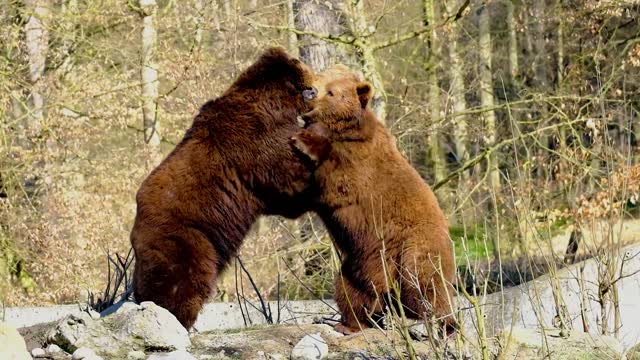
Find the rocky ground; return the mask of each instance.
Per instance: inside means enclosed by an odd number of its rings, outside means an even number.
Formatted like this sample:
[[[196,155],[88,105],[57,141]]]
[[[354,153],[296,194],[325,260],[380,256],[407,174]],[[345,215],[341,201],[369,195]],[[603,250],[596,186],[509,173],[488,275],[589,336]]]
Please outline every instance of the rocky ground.
[[[96,360],[125,359],[129,360],[190,359],[365,359],[392,359],[409,358],[409,349],[399,331],[368,330],[355,335],[343,336],[324,324],[261,326],[239,330],[213,331],[189,334],[168,311],[148,302],[137,305],[130,302],[111,315],[102,318],[96,312],[69,316],[59,321],[21,330],[24,338],[13,328],[5,324],[0,327],[0,360],[47,359],[62,360],[75,359]],[[487,355],[493,359],[624,359],[640,359],[640,352],[633,349],[625,352],[620,342],[608,336],[594,336],[578,331],[570,331],[565,334],[553,329],[546,330],[513,328],[487,340]],[[457,340],[453,337],[445,341],[411,340],[411,347],[418,359],[469,359],[482,358],[482,351],[476,339],[466,339],[462,347],[455,346]]]
[[[640,360],[640,316],[637,309],[640,301],[640,246],[625,248],[614,258],[618,264],[612,278],[618,299],[619,325],[616,332],[615,308],[609,303],[602,309],[597,295],[614,289],[602,287],[602,262],[592,259],[557,272],[554,277],[546,276],[501,292],[477,298],[480,314],[463,298],[457,298],[464,326],[457,336],[444,340],[431,340],[419,326],[411,328],[411,338],[408,342],[399,329],[381,330],[373,329],[345,337],[324,324],[313,324],[314,314],[332,307],[330,303],[292,302],[282,317],[285,324],[244,326],[244,317],[233,304],[209,304],[201,314],[195,331],[188,333],[168,311],[149,302],[121,304],[116,310],[102,313],[78,310],[55,321],[46,323],[31,322],[17,330],[15,324],[22,320],[33,320],[34,309],[7,309],[0,324],[0,360],[45,359],[67,360],[71,359],[102,360],[213,359],[402,359],[408,358],[425,359],[619,359]],[[566,325],[563,331],[559,329],[557,305],[560,301],[563,305]],[[606,332],[617,334],[616,338],[601,335],[604,326]],[[602,314],[610,314],[606,325],[602,320]],[[254,312],[254,324],[262,322]]]

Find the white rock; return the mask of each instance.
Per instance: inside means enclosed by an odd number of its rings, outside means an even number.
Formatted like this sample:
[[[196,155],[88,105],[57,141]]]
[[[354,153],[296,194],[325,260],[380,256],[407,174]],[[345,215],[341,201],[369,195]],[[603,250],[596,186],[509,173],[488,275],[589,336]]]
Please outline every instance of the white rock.
[[[58,353],[62,351],[62,350],[59,346],[54,344],[47,345],[46,352],[51,354],[56,353]]]
[[[302,338],[295,346],[292,351],[291,356],[291,360],[317,360],[325,358],[328,354],[328,345],[320,335],[320,332],[315,334],[307,335]]]
[[[198,360],[194,356],[187,352],[183,350],[178,350],[173,352],[165,353],[158,353],[150,355],[146,360]]]
[[[82,347],[74,351],[72,355],[72,360],[83,360],[81,359],[89,360],[94,358],[97,357],[97,356],[93,350],[88,348]]]
[[[100,318],[102,316],[98,312],[92,309],[91,308],[88,312],[91,318],[95,320]]]
[[[86,348],[79,348],[75,350],[72,355],[72,360],[78,360],[83,359],[87,356],[92,354],[96,354],[93,351],[93,350]]]
[[[113,323],[123,327],[117,332],[127,337],[143,339],[145,349],[162,350],[166,351],[179,350],[185,350],[189,348],[191,344],[187,330],[181,325],[174,315],[165,309],[156,305],[151,302],[143,302],[138,309],[134,308],[124,313],[121,308],[114,316]]]
[[[31,350],[31,354],[34,358],[37,357],[42,357],[46,355],[46,351],[41,348],[35,348]]]
[[[16,329],[12,326],[0,321],[0,359],[27,360],[31,360],[31,357],[26,348],[25,342]]]
[[[116,314],[120,313],[124,313],[128,312],[132,310],[137,310],[142,309],[142,307],[134,302],[128,301],[120,304],[115,312]]]
[[[142,351],[138,351],[140,350],[136,351],[130,351],[127,355],[127,360],[143,360],[146,358],[146,354]]]
[[[64,349],[74,350],[78,348],[85,348],[94,349],[97,354],[109,358],[119,356],[124,357],[129,351],[164,351],[187,350],[191,344],[187,331],[169,311],[150,302],[139,305],[129,302],[118,305],[118,309],[110,315],[94,319],[86,312],[70,316],[59,321],[47,334],[48,341],[57,345]]]

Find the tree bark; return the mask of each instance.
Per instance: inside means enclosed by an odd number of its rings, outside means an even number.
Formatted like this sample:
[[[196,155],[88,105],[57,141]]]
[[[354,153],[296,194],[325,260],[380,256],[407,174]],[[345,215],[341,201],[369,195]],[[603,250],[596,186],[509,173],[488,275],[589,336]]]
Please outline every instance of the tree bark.
[[[196,27],[194,39],[196,46],[200,47],[202,44],[203,35],[204,17],[204,0],[195,0],[195,9],[196,13],[195,20],[195,25]]]
[[[490,28],[490,20],[489,9],[486,4],[480,7],[479,12],[479,50],[480,96],[485,133],[485,146],[493,146],[497,139],[496,128],[496,119],[494,109],[495,104],[492,79],[492,48]],[[496,198],[500,192],[501,184],[496,153],[495,151],[488,156],[487,165],[489,187],[495,195],[491,197],[494,201],[492,203],[494,212],[496,212],[497,206]],[[500,254],[498,228],[492,236],[494,243],[494,257],[498,258]]]
[[[564,68],[564,56],[565,52],[564,45],[564,20],[562,16],[558,16],[557,35],[557,46],[558,50],[557,57],[557,86],[559,89],[563,80]],[[557,5],[557,10],[562,12],[562,0],[558,0]]]
[[[27,117],[26,134],[28,138],[38,137],[42,129],[42,123],[44,119],[44,108],[45,98],[43,94],[43,87],[42,80],[44,75],[48,48],[49,34],[47,29],[46,22],[50,14],[50,5],[48,1],[44,0],[25,0],[28,18],[24,28],[25,32],[25,42],[27,53],[29,70],[28,79],[31,87],[28,100],[29,108],[29,116]]]
[[[371,108],[383,125],[386,121],[386,94],[384,84],[380,73],[377,64],[369,38],[369,29],[364,10],[364,4],[362,0],[357,0],[350,3],[350,19],[351,31],[356,38],[354,45],[365,77],[370,80],[375,90],[370,103]]]
[[[231,19],[233,15],[232,6],[233,8],[233,0],[222,0],[222,6],[225,17],[225,21],[226,19],[227,21]]]
[[[447,40],[448,45],[450,88],[450,97],[451,109],[453,114],[452,121],[454,142],[457,164],[462,165],[469,160],[468,125],[468,120],[466,115],[461,115],[467,111],[467,106],[465,98],[464,70],[463,61],[460,55],[460,50],[458,44],[458,38],[460,35],[460,27],[458,22],[451,23],[451,31]],[[458,180],[458,189],[465,193],[463,189],[468,188],[470,177],[468,171],[463,171]],[[451,16],[453,11],[457,10],[458,6],[452,6],[445,3],[447,16]],[[463,211],[460,219],[464,222],[468,216]]]
[[[507,20],[507,24],[509,36],[509,40],[508,44],[509,48],[509,68],[512,79],[516,79],[518,75],[519,70],[517,33],[516,31],[514,14],[515,6],[513,0],[506,0]]]
[[[142,36],[142,65],[141,69],[142,87],[142,102],[143,118],[144,140],[154,157],[159,155],[160,140],[158,118],[158,67],[156,61],[156,51],[157,35],[154,22],[157,12],[157,5],[155,0],[140,0],[140,7],[142,11],[142,19],[143,23]]]
[[[344,23],[339,20],[345,18],[338,8],[336,0],[321,2],[313,0],[292,0],[292,8],[294,15],[294,23],[296,28],[304,31],[337,35],[346,31]],[[348,55],[344,48],[328,42],[322,39],[318,39],[308,35],[302,35],[297,38],[299,47],[299,51],[301,59],[311,66],[316,71],[322,71],[337,63],[343,63],[349,65],[354,65],[357,63],[354,58]]]
[[[434,0],[423,0],[424,26],[431,26],[431,30],[426,35],[424,39],[427,53],[427,57],[425,67],[428,72],[428,86],[429,108],[432,120],[440,117],[440,97],[441,89],[439,88],[437,66],[438,62],[437,55],[438,50],[436,29],[434,25],[436,16],[434,4]],[[429,156],[434,168],[434,175],[436,183],[440,181],[446,177],[446,166],[441,144],[441,135],[440,126],[436,124],[436,128],[429,132],[427,142],[429,149]],[[447,189],[443,190],[448,193]]]
[[[535,52],[533,66],[536,79],[536,83],[540,90],[547,89],[549,82],[549,75],[546,58],[547,54],[545,43],[545,10],[546,6],[544,1],[535,1],[533,7],[534,16],[536,20],[535,23],[536,29],[535,33],[534,50]]]
[[[483,119],[487,146],[496,142],[496,121],[495,112],[493,109],[495,105],[492,78],[492,51],[490,27],[490,18],[487,5],[483,5],[479,11],[479,26],[480,90],[480,95],[481,105],[483,109]],[[490,185],[494,191],[498,192],[500,188],[500,176],[497,162],[496,155],[492,154],[489,158],[488,163],[489,179]]]
[[[285,5],[286,23],[288,28],[296,28],[294,9],[294,0],[285,0]],[[295,33],[290,31],[287,35],[288,50],[291,55],[296,57],[300,56],[298,45],[298,39]]]

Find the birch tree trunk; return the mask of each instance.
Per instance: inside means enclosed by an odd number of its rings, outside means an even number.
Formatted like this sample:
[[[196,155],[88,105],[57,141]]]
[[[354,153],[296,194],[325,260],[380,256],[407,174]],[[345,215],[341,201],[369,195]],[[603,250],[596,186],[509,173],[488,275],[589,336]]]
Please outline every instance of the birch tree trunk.
[[[72,47],[76,37],[76,32],[74,28],[75,18],[78,14],[78,5],[77,0],[66,0],[62,3],[61,10],[65,20],[61,23],[64,31],[63,38],[60,52],[61,62],[58,68],[59,73],[65,76],[70,72],[73,67]]]
[[[46,0],[26,0],[25,5],[28,12],[28,18],[25,24],[25,42],[27,53],[29,71],[28,78],[30,85],[30,92],[28,100],[29,110],[25,132],[28,138],[33,138],[38,136],[42,129],[42,123],[44,119],[44,107],[45,99],[43,93],[43,86],[42,81],[45,69],[48,47],[49,36],[46,24],[46,22],[50,14],[50,3]]]
[[[534,1],[533,6],[534,16],[536,20],[535,23],[535,33],[534,50],[535,52],[533,65],[534,67],[534,73],[536,77],[536,82],[540,90],[548,88],[549,82],[549,74],[547,64],[547,53],[545,45],[545,10],[546,6],[544,1]]]
[[[222,0],[222,6],[226,22],[232,18],[233,14],[232,8],[233,6],[233,1],[235,0]]]
[[[507,24],[509,36],[508,49],[509,47],[509,68],[512,79],[516,79],[518,75],[519,69],[517,35],[514,14],[515,6],[513,2],[515,0],[506,0],[507,20]]]
[[[196,27],[194,39],[196,46],[200,47],[202,44],[203,35],[204,17],[204,0],[195,0],[195,12],[196,10],[195,23]]]
[[[437,39],[437,34],[435,26],[435,10],[433,0],[423,0],[424,26],[430,26],[431,30],[426,35],[424,39],[427,52],[427,57],[425,66],[428,72],[428,86],[429,108],[432,120],[440,117],[440,94],[441,92],[438,81],[437,66],[438,62],[437,55],[438,50]],[[438,125],[427,135],[427,143],[429,147],[429,156],[434,168],[434,175],[436,183],[442,180],[446,177],[446,171],[444,155],[441,144],[441,135],[440,126]],[[448,186],[443,190],[448,194]]]
[[[460,35],[460,27],[458,22],[451,23],[451,31],[448,39],[448,45],[450,88],[450,100],[453,118],[452,119],[454,143],[457,163],[462,165],[469,160],[468,137],[468,120],[466,115],[462,115],[467,111],[467,106],[465,98],[464,69],[463,64],[463,60],[461,59],[458,39]],[[468,171],[464,171],[460,176],[458,180],[458,189],[462,190],[467,188],[470,184],[470,177]],[[447,16],[451,16],[458,6],[446,5]],[[463,222],[472,214],[461,214]],[[459,206],[462,204],[455,204]]]
[[[557,83],[559,89],[563,80],[564,68],[564,58],[565,54],[564,45],[564,20],[561,16],[558,18],[557,33],[557,47],[558,51],[557,56]],[[557,11],[562,11],[562,0],[558,0],[556,7]]]
[[[492,78],[492,46],[490,28],[490,20],[489,9],[485,3],[479,8],[479,54],[480,68],[479,72],[480,84],[480,96],[485,133],[485,146],[493,146],[497,140],[496,127],[496,120],[494,108],[494,96]],[[487,160],[487,166],[489,186],[493,194],[493,210],[497,211],[497,203],[495,200],[500,192],[501,186],[496,151],[494,151],[489,156]],[[497,259],[500,255],[499,233],[497,225],[492,237],[494,245],[494,257]]]
[[[157,11],[157,5],[155,0],[140,0],[140,7],[142,11],[143,28],[142,31],[142,65],[141,69],[142,87],[142,102],[143,118],[144,140],[148,147],[155,161],[159,159],[160,153],[160,142],[158,118],[158,69],[156,61],[156,51],[157,35],[154,22]]]

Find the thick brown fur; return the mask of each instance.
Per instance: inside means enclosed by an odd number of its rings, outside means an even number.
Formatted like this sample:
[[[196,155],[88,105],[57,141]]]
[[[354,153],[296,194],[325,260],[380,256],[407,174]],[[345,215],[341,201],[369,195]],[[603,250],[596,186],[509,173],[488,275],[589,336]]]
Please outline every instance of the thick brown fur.
[[[235,256],[252,223],[262,214],[274,214],[295,218],[309,209],[307,190],[312,173],[302,160],[295,154],[288,141],[299,129],[295,119],[307,109],[301,93],[313,84],[314,73],[299,60],[289,57],[281,48],[268,49],[252,66],[243,72],[235,82],[222,96],[203,105],[183,139],[170,154],[144,181],[137,194],[137,212],[131,238],[136,257],[134,276],[134,293],[137,301],[152,301],[172,312],[187,329],[193,325],[206,299],[210,296],[218,276]]]
[[[455,269],[447,222],[433,192],[398,150],[391,135],[366,106],[371,96],[371,85],[354,77],[344,76],[327,80],[319,76],[323,83],[316,86],[320,95],[312,102],[313,110],[303,116],[308,126],[292,139],[293,145],[316,164],[315,179],[321,191],[316,209],[328,228],[340,253],[342,262],[341,274],[336,281],[336,300],[342,314],[342,324],[337,327],[339,331],[350,333],[371,325],[371,319],[382,312],[385,304],[399,310],[397,298],[389,303],[389,295],[395,296],[394,286],[400,289],[400,299],[407,317],[421,319],[435,317],[443,320],[449,331],[456,327],[452,314],[454,289],[452,285]]]

